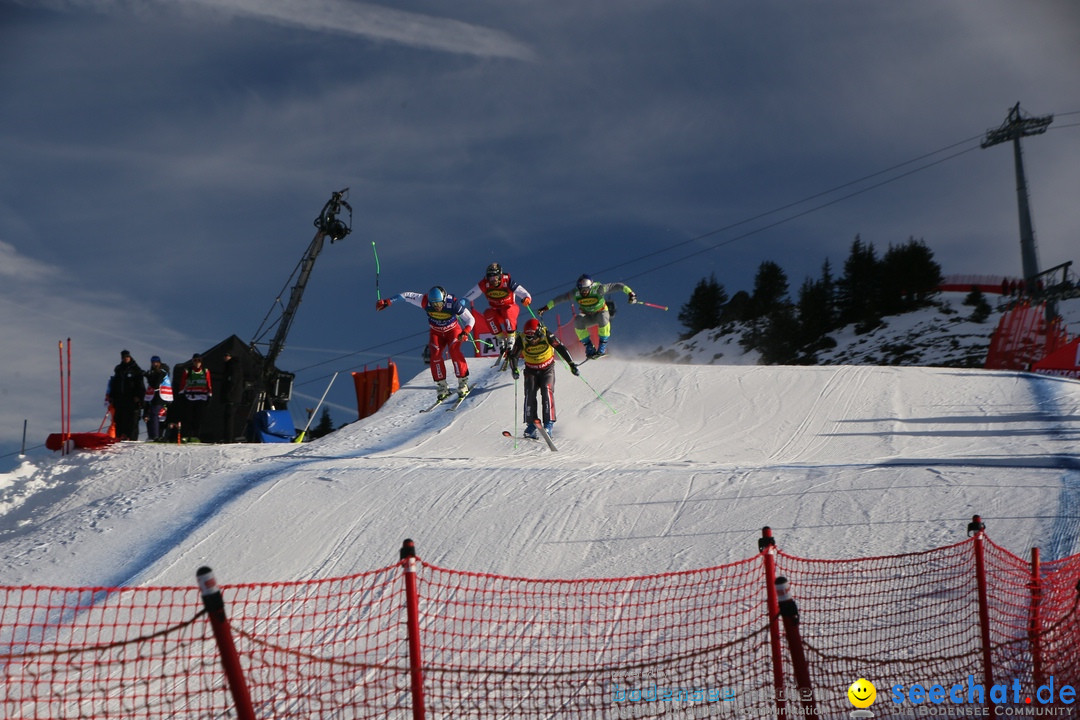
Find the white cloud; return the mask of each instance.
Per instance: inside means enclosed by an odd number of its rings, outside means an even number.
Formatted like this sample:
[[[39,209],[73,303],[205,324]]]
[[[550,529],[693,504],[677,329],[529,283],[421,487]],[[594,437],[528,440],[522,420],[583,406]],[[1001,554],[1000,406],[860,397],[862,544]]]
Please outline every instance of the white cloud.
[[[263,20],[315,31],[348,34],[406,45],[454,53],[525,60],[532,60],[535,54],[528,46],[503,32],[455,20],[403,11],[366,3],[346,2],[339,0],[315,0],[308,2],[288,0],[188,0],[225,12],[255,17]]]
[[[85,289],[80,278],[22,254],[10,244],[0,240],[0,337],[0,362],[6,369],[0,379],[0,405],[3,409],[0,427],[0,457],[20,447],[24,419],[27,423],[27,446],[32,447],[43,444],[48,433],[60,431],[60,341],[71,340],[71,371],[72,429],[77,432],[97,430],[104,415],[104,388],[122,349],[129,349],[144,366],[152,353],[180,359],[191,344],[139,305],[113,289],[116,278],[99,278],[98,288]]]
[[[529,61],[535,59],[535,53],[529,46],[504,32],[452,19],[398,10],[373,4],[340,0],[180,0],[189,5],[197,5],[228,14],[248,16],[266,21],[316,32],[330,32],[440,51],[484,57],[497,57]],[[148,11],[147,5],[116,0],[22,0],[27,6],[66,11],[92,11],[102,13],[122,12],[142,15]]]

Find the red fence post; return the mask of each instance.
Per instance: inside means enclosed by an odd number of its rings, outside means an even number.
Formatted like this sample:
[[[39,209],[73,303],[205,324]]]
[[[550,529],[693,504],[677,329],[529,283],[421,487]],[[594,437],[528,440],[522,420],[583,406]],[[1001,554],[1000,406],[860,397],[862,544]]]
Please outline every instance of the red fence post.
[[[776,577],[775,584],[778,599],[779,613],[783,621],[786,637],[799,692],[799,700],[803,710],[803,715],[807,717],[817,717],[816,702],[813,691],[808,664],[806,658],[799,628],[799,615],[797,605],[790,591],[790,586],[786,577]]]
[[[1041,616],[1040,607],[1042,599],[1040,551],[1036,546],[1031,552],[1031,580],[1030,584],[1031,596],[1031,602],[1029,626],[1029,639],[1031,647],[1033,670],[1033,683],[1037,688],[1044,684],[1042,664],[1041,628]]]
[[[236,706],[236,713],[239,720],[256,720],[248,688],[242,670],[225,611],[223,597],[216,583],[212,570],[204,566],[197,570],[197,580],[219,650],[228,685]]]
[[[60,436],[61,443],[60,448],[63,454],[67,454],[66,416],[67,417],[65,404],[66,400],[64,378],[64,367],[63,342],[61,339],[58,343],[59,367],[60,389],[60,417],[61,421]]]
[[[984,665],[983,677],[986,688],[991,688],[993,684],[993,675],[990,633],[990,624],[985,561],[984,535],[985,527],[979,515],[974,515],[968,526],[968,536],[974,536],[973,549],[975,562],[979,618],[983,665]]]
[[[425,716],[419,618],[418,594],[416,583],[416,565],[417,561],[414,544],[411,539],[405,539],[400,550],[400,557],[405,575],[406,604],[411,696],[413,701],[412,720],[424,720]]]
[[[764,565],[767,596],[769,627],[775,698],[778,717],[787,716],[782,660],[782,653],[779,626],[779,603],[776,590],[775,554],[776,550],[775,543],[770,526],[762,527],[762,536],[758,541],[759,552],[762,556]]]

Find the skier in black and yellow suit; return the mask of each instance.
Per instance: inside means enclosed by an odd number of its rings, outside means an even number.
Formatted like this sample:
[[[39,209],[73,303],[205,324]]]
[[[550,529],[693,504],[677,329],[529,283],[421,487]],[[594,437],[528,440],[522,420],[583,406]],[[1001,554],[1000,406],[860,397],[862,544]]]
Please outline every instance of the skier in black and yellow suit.
[[[579,371],[566,347],[541,324],[538,319],[532,318],[526,322],[522,333],[517,333],[510,354],[513,363],[520,357],[524,362],[524,405],[525,437],[535,438],[537,433],[535,422],[539,417],[537,395],[540,391],[540,403],[545,430],[551,435],[556,418],[554,398],[555,368],[555,355],[556,351],[567,362],[573,374],[577,375]]]

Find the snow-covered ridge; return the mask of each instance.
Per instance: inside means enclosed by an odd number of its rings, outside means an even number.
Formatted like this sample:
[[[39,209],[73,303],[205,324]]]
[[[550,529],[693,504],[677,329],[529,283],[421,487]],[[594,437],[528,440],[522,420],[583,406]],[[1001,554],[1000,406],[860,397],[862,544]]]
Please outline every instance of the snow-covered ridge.
[[[762,525],[773,527],[780,547],[799,556],[841,558],[923,550],[962,539],[971,514],[981,513],[995,542],[1021,555],[1037,544],[1046,559],[1076,553],[1080,531],[1080,474],[1075,442],[1080,430],[1080,383],[1022,373],[845,365],[824,367],[686,366],[613,357],[584,365],[581,380],[561,370],[557,383],[556,454],[540,443],[501,437],[504,429],[520,431],[521,386],[483,360],[470,361],[476,390],[456,412],[418,413],[432,401],[432,381],[426,372],[412,379],[376,414],[315,442],[296,445],[175,446],[128,442],[102,453],[51,457],[0,478],[0,552],[8,584],[110,585],[191,585],[198,566],[211,565],[223,584],[338,576],[392,564],[404,538],[414,538],[421,558],[447,568],[538,577],[608,577],[707,567],[753,556]]]
[[[856,364],[979,368],[984,364],[991,337],[1002,315],[1001,310],[994,310],[984,322],[971,321],[972,308],[963,304],[966,293],[945,291],[932,306],[905,314],[885,317],[882,325],[867,333],[857,334],[853,326],[847,326],[830,335],[836,343],[835,347],[817,352],[819,365]],[[692,337],[655,350],[650,357],[679,363],[739,365],[759,363],[759,353],[745,350],[738,342],[745,329],[733,323],[728,326],[700,332]],[[1059,303],[1059,311],[1072,335],[1080,334],[1080,299],[1070,299]]]

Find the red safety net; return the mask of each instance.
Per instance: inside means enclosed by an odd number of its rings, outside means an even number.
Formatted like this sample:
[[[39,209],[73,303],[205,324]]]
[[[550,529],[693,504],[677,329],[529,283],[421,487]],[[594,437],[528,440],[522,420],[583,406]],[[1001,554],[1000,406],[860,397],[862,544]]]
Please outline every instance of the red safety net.
[[[1038,362],[1069,342],[1068,335],[1059,317],[1047,323],[1045,304],[1032,305],[1024,304],[1014,308],[1003,314],[991,338],[985,365],[986,369],[1029,370]]]
[[[1043,564],[1029,563],[980,537],[922,553],[838,561],[802,559],[773,549],[743,561],[708,569],[637,577],[570,580],[543,580],[455,571],[415,562],[416,616],[410,623],[404,564],[333,580],[223,586],[224,608],[256,718],[664,718],[798,716],[813,707],[819,717],[848,717],[847,688],[859,677],[878,684],[874,717],[912,716],[913,708],[889,700],[891,685],[975,683],[1019,683],[1027,696],[1052,675],[1057,688],[1080,685],[1080,622],[1077,605],[1080,555]],[[229,691],[211,625],[197,588],[84,588],[0,587],[0,716],[7,718],[176,718],[243,717]],[[800,689],[792,628],[768,607],[774,576],[787,577],[796,605],[809,690]]]
[[[694,705],[721,704],[720,695],[738,690],[759,696],[758,707],[769,707],[769,645],[765,583],[760,560],[755,559],[701,571],[640,577],[567,581],[526,579],[455,572],[423,564],[418,583],[424,616],[423,640],[424,696],[431,717],[478,718],[609,718],[621,708],[639,717],[678,712]],[[674,699],[647,701],[667,689]]]

